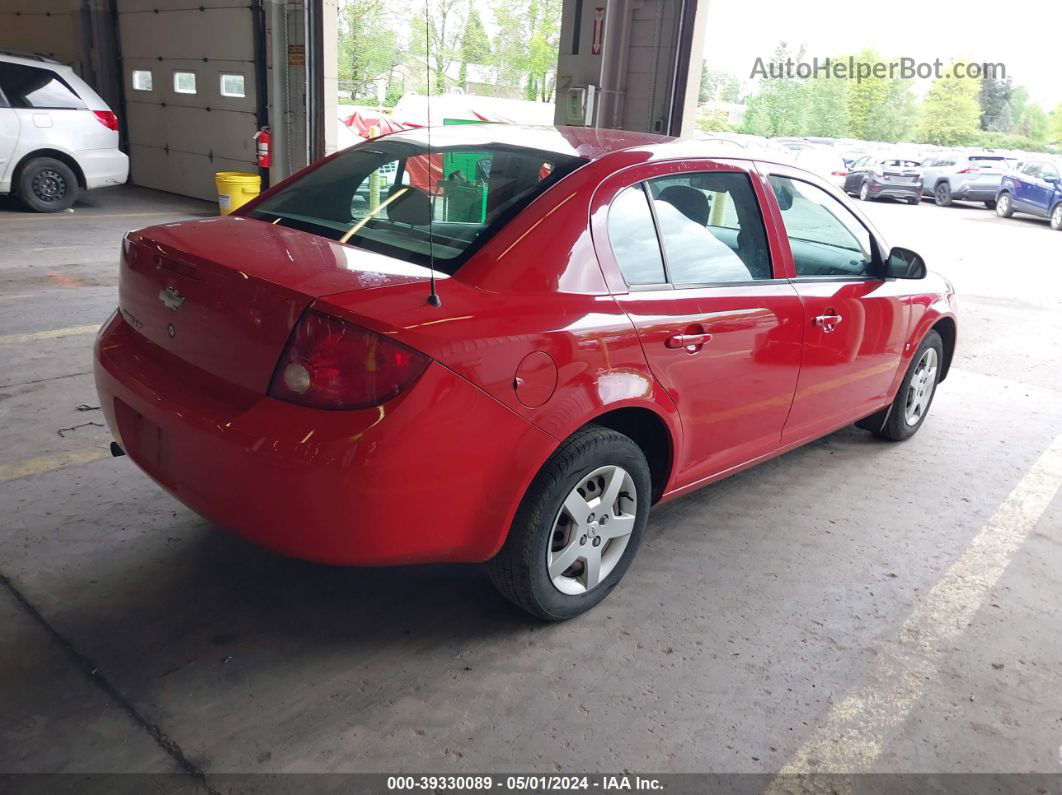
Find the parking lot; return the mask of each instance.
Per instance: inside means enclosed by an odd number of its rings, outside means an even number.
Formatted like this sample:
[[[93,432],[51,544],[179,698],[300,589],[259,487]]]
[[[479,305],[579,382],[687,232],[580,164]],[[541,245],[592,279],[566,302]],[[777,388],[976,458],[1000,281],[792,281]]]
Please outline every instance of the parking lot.
[[[476,565],[342,570],[285,559],[224,534],[159,490],[126,458],[111,458],[90,371],[93,332],[115,307],[118,241],[131,228],[215,213],[210,204],[129,187],[91,193],[72,213],[43,217],[0,205],[0,419],[4,458],[0,465],[0,716],[0,769],[9,772],[175,772],[189,774],[188,787],[209,786],[213,775],[236,772],[649,770],[657,772],[774,772],[787,769],[894,772],[1058,772],[1062,735],[1062,614],[1056,602],[1062,547],[1062,235],[1033,218],[1002,219],[980,205],[861,204],[893,245],[909,246],[955,283],[961,306],[958,356],[924,429],[908,443],[890,444],[852,427],[657,509],[632,573],[600,608],[562,625],[542,625],[500,598]]]

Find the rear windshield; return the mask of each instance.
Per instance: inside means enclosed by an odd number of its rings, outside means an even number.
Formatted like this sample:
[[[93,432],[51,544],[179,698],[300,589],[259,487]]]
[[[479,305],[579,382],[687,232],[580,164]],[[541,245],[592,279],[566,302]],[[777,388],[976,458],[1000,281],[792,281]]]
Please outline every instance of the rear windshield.
[[[293,228],[419,264],[434,262],[436,268],[450,274],[497,230],[548,187],[587,161],[575,156],[502,144],[432,147],[430,153],[421,142],[380,139],[351,148],[267,198],[246,213],[249,217]]]

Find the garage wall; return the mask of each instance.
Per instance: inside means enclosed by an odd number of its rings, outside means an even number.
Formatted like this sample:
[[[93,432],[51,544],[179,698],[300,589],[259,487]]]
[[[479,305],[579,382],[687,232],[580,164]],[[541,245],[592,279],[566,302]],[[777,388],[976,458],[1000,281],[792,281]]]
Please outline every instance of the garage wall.
[[[214,172],[223,171],[257,172],[253,136],[258,128],[254,9],[249,2],[226,0],[117,0],[118,22],[132,179],[136,184],[205,199],[215,199]],[[242,78],[243,96],[223,96],[221,88],[222,74]],[[133,72],[150,73],[150,91],[134,86]],[[178,72],[186,88],[193,74],[194,93],[180,93],[174,85]]]

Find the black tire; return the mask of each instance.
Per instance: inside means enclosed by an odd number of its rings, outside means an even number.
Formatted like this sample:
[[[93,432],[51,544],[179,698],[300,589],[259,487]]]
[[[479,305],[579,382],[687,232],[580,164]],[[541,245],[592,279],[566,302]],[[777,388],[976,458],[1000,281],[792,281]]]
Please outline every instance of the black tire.
[[[910,197],[905,200],[910,205],[916,205],[920,204],[920,199],[917,197]]]
[[[949,206],[953,203],[950,186],[947,182],[941,182],[936,187],[934,191],[934,200],[937,205],[943,207]]]
[[[994,210],[996,207],[996,200],[985,200],[984,203],[985,207],[990,210]]]
[[[590,424],[569,437],[554,453],[534,478],[518,509],[504,546],[488,566],[489,577],[502,595],[532,615],[551,621],[566,620],[587,611],[604,599],[623,577],[638,549],[647,519],[651,496],[650,472],[643,452],[630,438],[610,429]],[[636,504],[633,530],[621,557],[607,576],[596,586],[580,594],[564,594],[554,585],[547,568],[547,544],[552,544],[554,525],[566,499],[581,480],[598,468],[609,465],[622,467],[631,477],[636,493]]]
[[[46,156],[30,159],[21,169],[18,180],[17,191],[20,200],[31,210],[44,213],[63,211],[73,205],[79,193],[78,180],[72,169],[61,161]]]
[[[1005,218],[1011,218],[1014,212],[1013,207],[1013,201],[1009,192],[1002,192],[997,198],[995,205],[996,214],[1000,217]]]
[[[943,344],[940,335],[932,329],[922,341],[913,357],[884,423],[875,433],[880,437],[894,441],[903,441],[912,437],[925,421],[935,396],[943,361]],[[930,347],[936,351],[936,373],[927,404],[915,423],[909,423],[906,416],[907,402],[913,380],[925,353]]]
[[[868,181],[863,181],[860,187],[858,198],[862,201],[870,201],[870,187]]]
[[[1053,230],[1062,231],[1062,201],[1053,207],[1050,218],[1050,225]]]

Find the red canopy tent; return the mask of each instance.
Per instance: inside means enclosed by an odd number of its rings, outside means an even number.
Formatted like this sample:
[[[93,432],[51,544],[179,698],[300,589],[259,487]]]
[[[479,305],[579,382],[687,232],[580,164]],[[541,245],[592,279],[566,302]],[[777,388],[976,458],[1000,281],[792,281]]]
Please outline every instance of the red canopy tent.
[[[345,125],[362,138],[368,139],[409,128],[386,114],[368,113],[356,111],[348,117],[342,120]],[[375,127],[375,136],[372,132]]]

